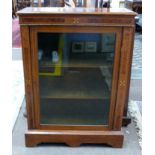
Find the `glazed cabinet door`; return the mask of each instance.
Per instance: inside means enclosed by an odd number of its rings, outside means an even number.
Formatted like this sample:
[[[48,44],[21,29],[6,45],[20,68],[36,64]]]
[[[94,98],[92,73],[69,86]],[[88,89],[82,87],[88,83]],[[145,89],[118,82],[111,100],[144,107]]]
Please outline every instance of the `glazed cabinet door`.
[[[95,130],[108,130],[113,128],[114,114],[116,102],[118,76],[119,70],[119,64],[121,40],[121,28],[94,27],[50,26],[34,26],[30,28],[31,44],[31,51],[32,71],[33,85],[34,101],[33,105],[35,110],[35,125],[37,129],[68,129]]]

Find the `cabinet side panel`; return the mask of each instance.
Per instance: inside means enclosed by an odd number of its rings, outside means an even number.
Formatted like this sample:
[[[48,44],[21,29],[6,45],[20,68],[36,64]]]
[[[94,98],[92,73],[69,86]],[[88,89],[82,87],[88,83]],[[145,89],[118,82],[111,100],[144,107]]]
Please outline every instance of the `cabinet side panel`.
[[[22,52],[23,60],[24,72],[25,88],[26,104],[27,113],[28,129],[33,129],[34,127],[34,122],[33,105],[33,98],[32,87],[31,66],[31,59],[30,46],[29,31],[29,27],[27,26],[21,26],[20,28],[21,32],[22,46]]]
[[[128,77],[127,82],[127,86],[126,99],[124,108],[123,117],[129,117],[127,116],[128,108],[128,103],[129,99],[128,101],[129,97],[129,92],[130,84],[131,70],[132,65],[133,53],[134,42],[134,38],[135,34],[134,36],[135,32],[135,28],[134,27],[132,34],[133,32],[132,36],[131,47],[131,54],[130,58],[131,56],[129,64],[130,66]]]
[[[129,86],[130,76],[131,64],[133,49],[133,41],[134,31],[134,27],[125,27],[123,30],[123,38],[121,52],[120,69],[119,75],[118,86],[117,98],[115,112],[114,126],[114,130],[120,130],[122,125],[122,119],[124,107],[127,100],[128,95],[127,95],[129,91],[128,92]]]
[[[120,51],[121,47],[122,35],[121,36],[122,32],[122,28],[118,28],[116,32],[116,39],[115,54],[115,59],[113,71],[112,86],[111,101],[111,109],[109,114],[110,122],[110,128],[113,129],[114,116],[114,112],[116,103],[117,91],[118,83],[119,73],[120,57],[121,49]]]

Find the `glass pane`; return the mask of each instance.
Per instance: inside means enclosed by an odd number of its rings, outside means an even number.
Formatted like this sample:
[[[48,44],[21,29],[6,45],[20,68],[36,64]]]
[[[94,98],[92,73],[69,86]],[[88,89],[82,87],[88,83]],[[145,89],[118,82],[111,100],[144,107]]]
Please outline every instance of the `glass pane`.
[[[38,33],[38,53],[39,71],[40,105],[40,124],[61,125],[108,125],[109,117],[110,104],[111,88],[112,74],[114,58],[115,44],[115,33],[68,33],[64,34],[60,33]]]

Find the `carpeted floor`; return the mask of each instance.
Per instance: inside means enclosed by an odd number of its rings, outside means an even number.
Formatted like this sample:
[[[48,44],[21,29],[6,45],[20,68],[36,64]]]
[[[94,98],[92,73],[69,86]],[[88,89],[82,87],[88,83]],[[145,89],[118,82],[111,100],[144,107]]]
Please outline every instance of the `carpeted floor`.
[[[15,48],[21,48],[21,42],[20,31],[19,22],[18,18],[14,19],[12,21],[12,47]]]

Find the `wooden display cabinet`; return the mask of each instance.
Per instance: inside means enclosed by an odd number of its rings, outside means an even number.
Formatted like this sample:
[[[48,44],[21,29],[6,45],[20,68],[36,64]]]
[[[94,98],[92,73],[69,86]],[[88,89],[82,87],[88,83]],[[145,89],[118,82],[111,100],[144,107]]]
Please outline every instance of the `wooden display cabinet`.
[[[128,96],[132,55],[135,24],[134,19],[135,13],[126,9],[110,9],[80,8],[33,8],[29,7],[18,12],[21,31],[23,58],[25,82],[28,129],[25,135],[26,146],[34,146],[40,143],[65,143],[71,146],[78,146],[83,143],[98,143],[111,145],[113,147],[122,147],[123,141],[123,134],[121,130],[123,113],[124,106]]]

